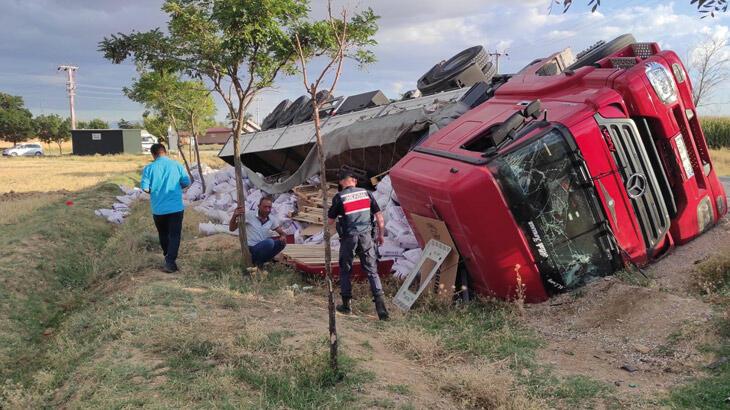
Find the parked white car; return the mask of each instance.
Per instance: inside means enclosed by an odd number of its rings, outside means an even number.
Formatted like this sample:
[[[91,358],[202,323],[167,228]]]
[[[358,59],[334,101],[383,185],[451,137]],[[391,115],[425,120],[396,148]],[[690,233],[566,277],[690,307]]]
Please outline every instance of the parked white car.
[[[150,150],[152,145],[156,143],[158,143],[158,138],[144,130],[142,130],[141,139],[142,147],[142,151],[146,153],[151,151]]]
[[[43,156],[43,149],[41,145],[37,143],[27,143],[25,144],[19,144],[14,147],[3,150],[2,153],[3,156]]]

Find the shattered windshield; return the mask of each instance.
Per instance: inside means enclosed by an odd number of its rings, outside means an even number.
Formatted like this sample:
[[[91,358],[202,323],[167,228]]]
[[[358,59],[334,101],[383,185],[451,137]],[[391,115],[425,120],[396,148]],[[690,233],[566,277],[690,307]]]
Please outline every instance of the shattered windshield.
[[[531,240],[534,253],[546,282],[555,290],[563,290],[580,284],[590,277],[607,275],[613,271],[611,256],[602,249],[598,237],[605,234],[602,214],[596,207],[595,190],[587,184],[581,184],[577,163],[565,138],[559,130],[553,129],[542,137],[496,159],[497,173],[512,211],[527,237]]]

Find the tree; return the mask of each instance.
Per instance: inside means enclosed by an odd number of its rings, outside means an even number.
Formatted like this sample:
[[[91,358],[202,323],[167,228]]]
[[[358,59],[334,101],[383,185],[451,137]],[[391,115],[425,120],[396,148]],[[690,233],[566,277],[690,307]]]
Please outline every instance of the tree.
[[[109,127],[108,122],[98,118],[92,120],[87,122],[83,121],[78,121],[77,125],[77,129],[108,129]]]
[[[730,61],[730,54],[727,49],[728,43],[727,35],[713,35],[708,33],[705,38],[696,45],[689,53],[689,60],[688,71],[693,83],[693,101],[696,107],[700,106],[702,101],[710,97],[719,85],[725,83],[730,74],[728,64]]]
[[[192,137],[196,142],[200,131],[213,123],[216,110],[215,104],[209,92],[201,81],[186,81],[181,79],[178,74],[161,71],[142,72],[139,77],[133,84],[131,88],[124,88],[124,92],[130,99],[145,104],[148,108],[156,110],[159,115],[169,118],[176,132],[183,130],[190,131]],[[204,192],[206,188],[200,164],[199,144],[195,143],[195,155],[201,182]],[[189,173],[190,171],[188,162],[181,147],[180,139],[178,142],[178,147]]]
[[[328,16],[325,20],[302,23],[295,34],[294,38],[298,59],[298,70],[301,74],[304,86],[311,98],[313,117],[320,170],[320,188],[322,196],[323,222],[328,220],[328,187],[326,173],[326,160],[322,138],[319,111],[333,93],[341,74],[345,58],[352,58],[362,66],[375,61],[375,55],[366,48],[377,43],[373,38],[378,28],[376,22],[378,18],[370,8],[360,14],[355,14],[349,21],[347,10],[343,8],[339,18],[333,16],[331,0],[328,0]],[[325,222],[324,227],[325,269],[328,286],[328,302],[330,342],[330,365],[334,373],[338,374],[337,348],[338,349],[333,283],[331,264],[330,226]],[[324,57],[323,67],[319,73],[311,77],[308,71],[309,62],[318,57]],[[330,85],[324,90],[324,98],[319,92],[324,81],[329,79]]]
[[[53,142],[57,144],[59,149],[59,153],[63,155],[62,148],[62,143],[69,140],[71,136],[70,127],[70,119],[64,119],[60,116],[56,114],[52,114],[48,115],[40,115],[34,118],[35,129],[39,139],[49,145]]]
[[[120,129],[138,129],[142,128],[142,125],[138,122],[134,122],[128,121],[122,118],[117,122],[117,127]]]
[[[11,142],[15,145],[19,142],[25,141],[31,137],[34,130],[31,112],[25,108],[23,99],[19,96],[14,96],[0,92],[0,139]]]
[[[118,63],[132,57],[137,64],[152,70],[166,69],[185,73],[199,79],[206,79],[225,103],[233,130],[234,162],[238,203],[243,205],[245,201],[239,144],[245,112],[259,91],[272,85],[279,72],[293,69],[295,53],[291,39],[293,30],[308,16],[308,0],[166,0],[162,8],[169,16],[166,33],[157,28],[147,32],[120,33],[106,37],[99,43],[99,48],[110,61]],[[245,214],[239,218],[239,235],[242,265],[246,267],[251,265],[245,229]]]
[[[714,18],[716,14],[727,12],[728,6],[728,0],[690,0],[689,3],[697,7],[697,11],[702,14],[702,18],[708,17],[708,15]],[[573,0],[550,0],[550,9],[552,10],[553,5],[561,5],[563,8],[563,13],[567,12],[574,2]],[[601,6],[601,0],[586,0],[589,7],[591,7],[591,11],[594,12]]]
[[[168,127],[170,123],[166,117],[151,113],[150,111],[146,111],[143,115],[143,128],[159,139],[159,141],[167,141],[167,133]]]

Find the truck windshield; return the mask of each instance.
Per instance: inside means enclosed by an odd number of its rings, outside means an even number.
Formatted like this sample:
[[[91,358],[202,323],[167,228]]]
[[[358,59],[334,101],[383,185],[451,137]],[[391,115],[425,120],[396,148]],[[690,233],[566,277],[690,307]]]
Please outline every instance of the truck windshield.
[[[613,256],[602,248],[600,237],[606,234],[603,214],[600,210],[594,189],[589,183],[581,183],[579,167],[583,167],[582,162],[574,153],[560,129],[554,128],[537,139],[495,159],[496,173],[513,214],[530,242],[544,280],[551,289],[558,291],[579,285],[590,277],[607,275],[613,271]]]

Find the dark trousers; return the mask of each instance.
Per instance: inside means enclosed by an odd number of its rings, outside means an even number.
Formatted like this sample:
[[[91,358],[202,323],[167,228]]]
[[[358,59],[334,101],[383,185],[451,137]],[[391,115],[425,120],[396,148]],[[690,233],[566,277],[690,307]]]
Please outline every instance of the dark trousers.
[[[184,211],[161,215],[153,215],[154,222],[158,232],[160,244],[162,248],[165,258],[165,262],[168,267],[175,267],[181,238],[182,224]]]
[[[254,265],[260,265],[271,260],[284,249],[285,245],[282,241],[270,238],[260,242],[253,246],[248,246],[252,257],[252,261]]]
[[[356,235],[340,238],[339,262],[340,274],[340,284],[341,296],[344,298],[352,298],[351,278],[351,274],[354,257],[354,253],[357,253],[360,259],[362,269],[366,272],[367,276],[373,296],[383,295],[382,287],[378,273],[375,246],[370,232],[364,232]]]

